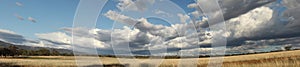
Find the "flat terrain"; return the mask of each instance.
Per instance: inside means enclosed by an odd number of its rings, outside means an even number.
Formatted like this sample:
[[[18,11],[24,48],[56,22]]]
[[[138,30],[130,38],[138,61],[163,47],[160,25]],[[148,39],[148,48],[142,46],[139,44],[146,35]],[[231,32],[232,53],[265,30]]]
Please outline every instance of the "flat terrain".
[[[224,60],[216,59],[216,60],[220,61],[224,61],[223,63],[223,67],[300,67],[300,50],[295,50],[293,51],[287,51],[277,52],[258,54],[245,55],[235,56],[230,56],[224,57]],[[175,59],[154,59],[150,60],[146,59],[137,59],[137,60],[122,58],[118,58],[122,61],[124,61],[123,63],[118,61],[117,58],[105,57],[100,57],[100,59],[104,65],[117,64],[127,64],[132,67],[132,66],[136,67],[137,66],[154,66],[156,65],[162,67],[173,67],[182,66],[187,67],[191,66],[196,65],[199,67],[205,67],[208,65],[210,58],[195,58]],[[6,66],[13,66],[32,67],[72,67],[76,66],[76,62],[74,57],[72,56],[30,56],[32,57],[22,58],[0,58],[0,65],[1,67]],[[91,63],[93,62],[88,60],[85,66],[95,66],[100,64],[95,63]],[[94,58],[86,57],[78,57],[81,58],[93,59]],[[141,63],[136,63],[139,62]],[[217,64],[212,64],[215,65]]]

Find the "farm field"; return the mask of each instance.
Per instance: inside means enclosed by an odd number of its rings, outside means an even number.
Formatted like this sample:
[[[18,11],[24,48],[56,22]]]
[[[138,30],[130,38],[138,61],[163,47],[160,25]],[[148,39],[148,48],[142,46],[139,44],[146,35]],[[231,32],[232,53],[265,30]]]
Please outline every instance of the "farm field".
[[[300,67],[300,50],[295,50],[293,51],[289,51],[277,52],[258,54],[245,55],[235,56],[228,56],[224,57],[223,67]],[[76,62],[74,56],[29,56],[31,57],[23,58],[0,58],[0,66],[3,67],[11,66],[20,67],[76,67]],[[186,63],[192,63],[196,61],[198,67],[204,67],[208,66],[209,58],[186,58],[184,59],[164,59],[163,60],[161,64],[158,66],[163,67],[178,67],[178,64],[180,64],[180,62],[183,62],[181,66],[190,66],[185,64]],[[150,62],[144,61],[148,59],[140,59],[136,60],[123,58],[119,58],[120,59],[129,61],[124,63],[125,64],[131,67],[134,66],[134,67],[139,66],[152,66],[159,65]],[[109,65],[117,65],[121,63],[116,59],[118,58],[105,57],[100,57],[101,62],[102,60],[103,65],[107,65],[109,67],[111,67]],[[98,64],[94,64],[90,63],[92,64],[88,64],[85,66],[94,66]],[[142,61],[142,63],[135,63],[132,61]],[[163,59],[161,59],[152,59],[158,61]]]

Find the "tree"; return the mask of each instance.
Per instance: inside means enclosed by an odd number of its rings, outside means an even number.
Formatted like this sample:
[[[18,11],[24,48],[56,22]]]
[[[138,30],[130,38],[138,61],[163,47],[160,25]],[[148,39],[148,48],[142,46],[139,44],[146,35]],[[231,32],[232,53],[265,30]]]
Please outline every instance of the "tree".
[[[10,55],[10,51],[11,52],[8,48],[0,48],[0,55],[5,57]]]
[[[29,52],[29,51],[22,49],[21,48],[18,52],[19,55],[26,55],[26,56],[30,55]]]
[[[4,56],[5,55],[4,52],[4,48],[2,47],[0,47],[0,56]]]
[[[60,55],[60,54],[56,49],[52,49],[52,51],[51,55],[56,56]]]
[[[45,48],[42,48],[38,50],[35,52],[39,55],[45,56],[49,56],[50,55],[50,51],[49,50]]]
[[[27,50],[27,52],[29,56],[33,56],[37,55],[36,51],[32,50]]]
[[[290,45],[288,45],[283,47],[285,48],[283,49],[287,50],[291,50],[292,46]]]
[[[18,55],[18,51],[20,49],[14,45],[10,45],[12,46],[8,46],[10,47],[8,48],[10,52],[9,55],[15,57],[13,56]]]

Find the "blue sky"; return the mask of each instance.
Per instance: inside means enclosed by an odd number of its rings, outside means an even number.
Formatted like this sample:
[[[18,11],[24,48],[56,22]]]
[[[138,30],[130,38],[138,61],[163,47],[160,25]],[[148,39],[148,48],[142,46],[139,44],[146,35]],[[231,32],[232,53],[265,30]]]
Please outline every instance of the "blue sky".
[[[72,25],[73,18],[76,8],[77,5],[79,1],[77,0],[1,0],[0,3],[0,25],[0,29],[5,29],[10,30],[29,38],[35,38],[34,34],[37,33],[41,33],[59,31],[59,28],[64,27],[71,27]],[[37,23],[33,23],[25,19],[29,18],[27,17],[32,17],[36,19]],[[21,16],[26,20],[22,20],[24,21],[19,20],[13,15],[17,14]],[[21,7],[16,5],[16,2],[19,2],[23,4]]]
[[[60,28],[68,27],[72,27],[73,18],[76,11],[76,7],[78,6],[79,0],[1,0],[0,3],[0,29],[4,29],[8,30],[13,31],[30,39],[36,39],[35,34],[38,33],[45,33],[52,32],[61,31]],[[109,0],[103,9],[99,17],[96,27],[102,29],[111,29],[114,21],[109,19],[102,15],[104,14],[109,10],[118,10],[116,6],[118,2],[118,0]],[[193,0],[170,0],[172,1],[182,8],[188,13],[192,11],[195,9],[187,8],[187,5],[194,2]],[[28,20],[27,21],[28,17],[31,17],[33,18],[38,22],[34,23],[32,22]],[[161,20],[152,20],[150,19],[149,21],[159,23],[164,21]],[[26,20],[20,20],[14,15],[17,15],[22,17]],[[17,7],[16,2],[18,2],[22,4],[22,6],[18,6]],[[168,25],[170,24],[166,24],[164,25]]]

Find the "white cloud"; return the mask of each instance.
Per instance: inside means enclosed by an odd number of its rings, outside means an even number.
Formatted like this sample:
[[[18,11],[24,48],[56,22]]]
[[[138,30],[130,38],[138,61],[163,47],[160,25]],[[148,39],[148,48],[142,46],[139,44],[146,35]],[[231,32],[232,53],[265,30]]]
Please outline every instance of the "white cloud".
[[[105,16],[112,20],[114,20],[118,22],[124,23],[129,25],[133,25],[137,23],[137,21],[133,18],[120,14],[119,13],[115,11],[109,10],[105,15],[104,13]]]
[[[182,48],[187,47],[193,45],[190,43],[196,42],[194,41],[189,42],[190,40],[194,40],[192,39],[188,39],[185,37],[178,37],[169,41],[168,42],[166,45],[170,46],[168,47]]]
[[[177,14],[178,17],[179,15],[181,23],[183,24],[187,23],[187,21],[191,18],[187,15],[181,14]]]
[[[197,10],[188,14],[190,14],[194,15],[194,18],[199,18],[199,16],[203,16],[202,12],[204,8],[207,13],[205,14],[212,14],[213,17],[209,17],[214,20],[218,19],[220,19],[215,17],[224,16],[225,21],[235,17],[237,17],[245,13],[246,13],[251,10],[264,5],[276,1],[274,0],[237,0],[239,1],[233,0],[220,0],[219,4],[220,4],[222,12],[217,9],[209,9],[211,8],[215,6],[215,4],[210,4],[214,2],[213,1],[207,0],[197,0],[197,2],[196,3],[192,3],[187,6],[187,7],[191,8],[195,8]],[[208,24],[204,24],[202,27],[206,28]],[[216,22],[214,23],[209,23],[212,24],[216,24],[220,22]],[[206,9],[207,7],[208,9]],[[201,4],[201,7],[200,6]],[[224,15],[221,15],[222,14]],[[201,8],[202,7],[202,9]]]
[[[122,21],[121,23],[127,24],[130,25],[135,25],[133,30],[131,30],[125,27],[124,29],[118,29],[112,30],[115,32],[112,32],[112,43],[117,44],[117,45],[120,44],[132,43],[128,45],[132,45],[134,46],[129,46],[134,50],[146,50],[146,48],[150,48],[150,50],[158,50],[166,48],[184,48],[189,47],[192,45],[197,45],[198,37],[197,37],[190,35],[186,37],[187,31],[189,29],[193,29],[192,26],[188,26],[193,24],[176,24],[171,26],[155,25],[150,23],[147,19],[143,18],[137,19],[130,19],[137,23],[135,24],[134,24],[131,22],[126,22]],[[187,15],[184,15],[180,14],[179,16],[183,18],[182,20],[186,20],[189,19]],[[131,35],[125,34],[115,34],[118,33],[125,33],[134,32],[134,30],[137,30],[135,34],[129,34]],[[130,17],[124,15],[118,14],[115,15],[119,15],[123,17],[130,18]],[[110,14],[110,11],[106,13],[106,15],[108,18],[112,17],[107,14]],[[111,20],[119,21],[119,19],[117,19],[111,18]],[[107,42],[107,39],[101,39],[102,40],[106,40]],[[135,43],[139,45],[134,45]],[[128,30],[129,31],[124,31],[124,30]],[[129,38],[124,38],[124,37],[128,37]],[[98,33],[100,33],[101,29]],[[102,32],[102,36],[103,38],[103,34]],[[101,36],[97,36],[99,37],[101,38]],[[107,38],[109,37],[104,37]]]
[[[202,12],[197,11],[193,11],[193,12],[187,14],[189,15],[193,15],[193,17],[198,18],[203,15]]]
[[[22,7],[24,5],[22,3],[18,2],[16,2],[16,5]]]
[[[187,56],[191,56],[204,55],[209,55],[207,54],[211,52],[212,49],[213,51],[213,48],[195,48],[193,49],[181,50],[178,52],[180,55]]]
[[[249,39],[261,39],[286,38],[298,36],[300,32],[295,30],[297,30],[300,29],[299,25],[300,25],[298,18],[300,18],[299,9],[300,7],[289,8],[282,13],[284,14],[279,14],[281,13],[277,11],[269,8],[270,7],[259,7],[251,11],[236,18],[231,19],[226,22],[228,31],[231,32],[230,35],[234,39],[244,38]]]
[[[86,45],[92,45],[96,47],[96,48],[100,48],[105,49],[111,46],[109,45],[108,45],[105,43],[95,39],[96,38],[92,38],[80,37],[75,36],[73,40],[73,41],[77,41],[72,43],[74,44],[73,45],[79,46],[80,47],[84,47],[90,48],[92,47]]]
[[[139,19],[134,19],[130,17],[120,14],[114,11],[109,11],[104,15],[107,17],[111,19],[112,20],[113,20],[126,24],[130,26],[136,26],[134,27],[145,33],[149,32],[150,34],[158,36],[170,37],[175,36],[176,32],[174,28],[172,27],[168,27],[161,25],[154,25],[148,22],[147,19],[143,18]]]
[[[150,6],[156,1],[154,0],[134,0],[136,1],[130,0],[118,0],[120,1],[117,6],[120,10],[124,10],[127,11],[125,10],[134,11],[146,11],[149,5]]]
[[[42,41],[37,42],[39,43],[33,43],[27,42],[23,43],[23,45],[37,47],[49,47],[51,46],[46,44]],[[51,48],[53,48],[52,46]]]
[[[50,33],[44,33],[36,34],[36,35],[40,40],[42,42],[46,44],[48,44],[44,47],[50,46],[51,47],[60,48],[67,47],[64,49],[72,49],[68,46],[65,45],[69,45],[73,44],[73,46],[80,47],[92,48],[89,46],[86,45],[92,45],[98,48],[105,48],[103,49],[110,47],[110,45],[108,45],[105,43],[94,38],[90,36],[85,37],[81,36],[78,36],[76,35],[72,37],[71,36],[66,34],[67,33],[59,32],[54,32]],[[43,46],[39,44],[41,44],[41,43],[37,43],[36,46],[37,45]],[[72,39],[73,37],[73,43],[71,43]],[[76,29],[79,30],[84,30],[82,29]],[[34,46],[35,44],[31,44]],[[74,32],[76,33],[79,31],[75,32],[77,31]],[[74,30],[76,30],[75,28]],[[89,35],[88,33],[87,35]]]
[[[196,3],[192,3],[187,6],[189,8],[198,8],[200,6]]]
[[[73,34],[74,36],[83,37],[89,37],[89,38],[94,36],[96,31],[99,29],[93,29],[81,28],[77,27],[79,28],[62,28],[61,30],[65,31],[67,34]],[[74,32],[76,33],[73,33]]]
[[[36,42],[32,42],[28,41],[20,44],[18,45],[22,45],[34,47],[43,47],[52,48],[63,49],[67,49],[72,50],[72,45],[64,45],[60,44],[47,41],[43,40],[37,40]]]
[[[9,30],[0,29],[0,32],[11,34],[16,35],[18,34],[14,32]]]
[[[158,10],[158,9],[154,11],[155,14],[165,17],[172,17],[173,15],[167,12],[160,10]]]
[[[251,37],[262,36],[267,33],[269,27],[273,25],[273,22],[271,22],[271,18],[273,17],[273,10],[267,7],[259,7],[261,8],[257,8],[247,13],[236,18],[233,18],[229,20],[226,22],[227,28],[228,31],[231,32],[231,37],[235,39],[237,38],[248,37],[246,38]]]
[[[54,33],[49,33],[39,34],[35,34],[38,38],[43,39],[49,40],[55,42],[69,44],[71,44],[71,37],[68,35],[64,33],[60,32],[52,32]]]
[[[32,17],[28,17],[28,20],[35,23],[36,21],[37,23],[36,19],[35,19]]]

